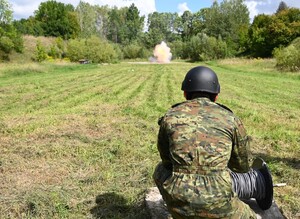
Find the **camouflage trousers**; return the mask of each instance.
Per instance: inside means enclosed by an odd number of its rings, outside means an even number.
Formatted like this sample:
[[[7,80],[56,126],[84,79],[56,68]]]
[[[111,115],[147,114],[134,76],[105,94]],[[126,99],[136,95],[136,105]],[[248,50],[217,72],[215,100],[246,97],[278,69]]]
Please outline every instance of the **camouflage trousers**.
[[[215,173],[209,176],[196,174],[185,174],[174,172],[167,170],[160,162],[157,166],[153,175],[154,180],[163,198],[167,205],[168,210],[174,219],[201,219],[210,218],[239,219],[256,219],[256,215],[250,207],[239,199],[233,191],[232,191],[229,173],[224,172],[219,174]]]

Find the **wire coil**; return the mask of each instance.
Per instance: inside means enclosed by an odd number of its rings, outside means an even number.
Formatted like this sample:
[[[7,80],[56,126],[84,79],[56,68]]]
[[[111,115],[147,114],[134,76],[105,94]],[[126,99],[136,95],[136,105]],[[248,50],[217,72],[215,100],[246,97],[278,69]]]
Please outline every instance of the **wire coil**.
[[[258,205],[262,210],[266,210],[270,208],[272,204],[273,198],[273,183],[271,174],[264,160],[260,158],[256,158],[252,164],[252,168],[249,172],[245,173],[238,173],[231,171],[230,172],[232,183],[232,189],[237,195],[241,199],[248,199],[255,198]]]
[[[237,193],[238,197],[242,199],[251,199],[249,198],[261,199],[265,198],[266,194],[266,189],[265,184],[266,186],[265,180],[263,176],[259,171],[251,169],[248,173],[236,173],[231,171],[230,173],[232,181],[232,188],[235,193]]]

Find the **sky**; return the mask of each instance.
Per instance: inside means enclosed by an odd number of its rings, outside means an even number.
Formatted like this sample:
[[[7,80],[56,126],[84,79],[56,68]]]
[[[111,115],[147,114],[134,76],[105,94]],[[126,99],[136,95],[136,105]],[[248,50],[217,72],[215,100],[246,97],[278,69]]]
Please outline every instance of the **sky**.
[[[184,11],[188,10],[194,13],[198,11],[202,8],[209,7],[211,6],[214,0],[82,0],[93,5],[105,5],[121,7],[130,6],[133,2],[139,10],[141,15],[146,15],[155,11],[160,12],[170,12],[174,13],[177,12],[180,16]],[[37,10],[41,2],[45,2],[47,0],[8,0],[12,4],[12,8],[14,12],[14,19],[18,20],[22,18],[27,18],[32,15],[34,15],[34,11]],[[277,9],[279,4],[282,0],[245,0],[245,4],[246,4],[249,10],[250,14],[250,19],[253,20],[254,16],[258,14],[273,14]],[[289,7],[293,7],[300,8],[300,0],[284,0],[284,1]],[[67,4],[73,4],[75,8],[79,4],[79,0],[56,0],[57,2],[61,2]],[[218,0],[219,2],[222,0]]]

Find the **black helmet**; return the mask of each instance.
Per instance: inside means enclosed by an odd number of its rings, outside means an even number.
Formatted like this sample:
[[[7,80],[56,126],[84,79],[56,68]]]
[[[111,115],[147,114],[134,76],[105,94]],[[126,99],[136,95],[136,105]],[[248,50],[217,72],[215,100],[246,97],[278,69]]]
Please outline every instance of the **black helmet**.
[[[210,68],[202,66],[197,66],[188,71],[182,83],[182,86],[181,90],[188,92],[198,92],[196,91],[202,92],[206,92],[216,94],[220,93],[220,85],[218,81],[218,78],[215,72],[210,69]]]

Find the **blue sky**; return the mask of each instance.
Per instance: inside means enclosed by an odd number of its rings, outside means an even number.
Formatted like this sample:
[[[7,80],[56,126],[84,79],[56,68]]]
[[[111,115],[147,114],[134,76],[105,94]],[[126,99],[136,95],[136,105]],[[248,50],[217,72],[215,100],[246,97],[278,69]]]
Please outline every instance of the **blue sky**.
[[[139,9],[141,14],[144,15],[151,13],[155,11],[162,12],[172,12],[183,13],[184,10],[189,10],[193,12],[196,12],[203,8],[212,6],[213,0],[84,0],[82,1],[87,2],[93,5],[107,5],[121,7],[128,6],[134,3]],[[8,0],[12,5],[14,13],[14,19],[28,18],[29,16],[33,15],[35,10],[37,10],[41,2],[45,2],[47,0]],[[245,4],[246,4],[249,10],[251,20],[255,15],[264,13],[267,14],[271,14],[275,12],[281,0],[245,0]],[[289,7],[295,7],[300,8],[300,0],[283,0]],[[55,0],[67,4],[73,4],[75,8],[80,0]],[[219,2],[222,0],[218,0]]]
[[[181,10],[185,8],[193,12],[197,12],[198,11],[202,8],[209,7],[211,6],[213,1],[211,0],[156,0],[155,2],[157,11],[160,12],[166,12],[170,11],[171,12],[175,12],[179,13],[183,11]]]

